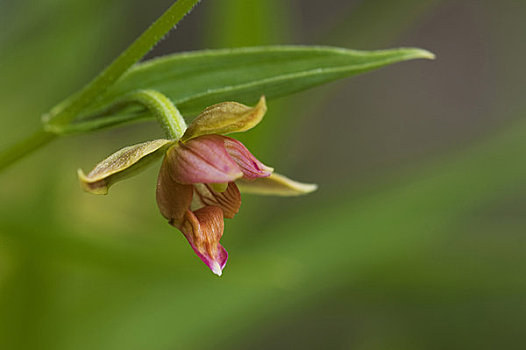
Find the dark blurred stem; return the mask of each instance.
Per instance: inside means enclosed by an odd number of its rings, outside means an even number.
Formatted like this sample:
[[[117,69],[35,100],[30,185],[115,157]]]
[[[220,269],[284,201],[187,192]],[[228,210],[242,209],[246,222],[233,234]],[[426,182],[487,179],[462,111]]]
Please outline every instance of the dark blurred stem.
[[[57,135],[53,133],[45,131],[42,129],[30,136],[5,149],[0,152],[0,171],[2,171],[10,165],[43,146],[55,139]]]

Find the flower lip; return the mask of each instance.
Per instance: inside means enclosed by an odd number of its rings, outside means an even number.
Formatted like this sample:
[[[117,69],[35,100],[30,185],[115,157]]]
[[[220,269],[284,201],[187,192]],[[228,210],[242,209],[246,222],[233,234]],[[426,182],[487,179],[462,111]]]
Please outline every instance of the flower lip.
[[[191,246],[200,259],[210,268],[213,273],[220,276],[228,258],[228,253],[219,242],[223,234],[224,226],[222,210],[220,208],[212,206],[208,206],[203,208],[199,209],[194,212],[188,210],[185,216],[185,221],[180,229],[183,233]]]
[[[208,206],[212,206],[219,207],[223,212],[223,216],[226,218],[233,218],[239,210],[241,203],[241,196],[236,184],[232,182],[227,184],[227,188],[222,192],[218,192],[213,189],[213,187],[207,184],[194,184],[194,195],[192,205],[192,210],[196,210]]]

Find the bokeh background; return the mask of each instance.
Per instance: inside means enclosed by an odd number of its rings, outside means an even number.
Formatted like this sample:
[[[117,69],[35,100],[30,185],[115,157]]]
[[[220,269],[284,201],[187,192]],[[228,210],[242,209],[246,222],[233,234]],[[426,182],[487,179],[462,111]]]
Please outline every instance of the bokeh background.
[[[271,44],[318,44],[360,49],[415,46],[433,50],[438,60],[407,62],[271,102],[265,122],[241,138],[260,159],[293,178],[321,185],[318,192],[298,199],[246,196],[237,219],[227,221],[223,243],[231,255],[223,276],[217,279],[194,255],[183,236],[164,221],[155,206],[156,167],[115,186],[107,198],[82,193],[76,179],[76,168],[88,169],[120,147],[160,136],[162,132],[153,122],[59,140],[0,173],[0,349],[110,350],[219,349],[523,349],[526,345],[526,138],[525,1],[459,0],[205,0],[148,57],[186,50]],[[36,129],[41,114],[89,80],[172,3],[168,0],[0,0],[0,148]]]

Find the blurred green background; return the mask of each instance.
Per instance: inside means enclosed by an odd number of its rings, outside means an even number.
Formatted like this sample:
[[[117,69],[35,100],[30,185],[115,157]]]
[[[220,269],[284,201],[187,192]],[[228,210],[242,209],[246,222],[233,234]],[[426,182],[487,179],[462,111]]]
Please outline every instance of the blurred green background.
[[[246,195],[237,219],[227,221],[223,243],[231,255],[222,278],[215,277],[194,254],[183,236],[164,221],[155,206],[156,167],[116,186],[107,198],[83,193],[77,183],[76,168],[87,169],[122,146],[158,137],[162,130],[151,123],[61,139],[0,173],[0,349],[138,349],[474,349],[525,349],[526,299],[526,140],[525,1],[365,0],[204,0],[148,57],[187,50],[269,44],[319,44],[361,49],[415,46],[433,50],[438,60],[408,62],[271,102],[265,122],[241,139],[264,162],[296,179],[321,185],[318,192],[301,198],[265,198]],[[0,147],[5,147],[38,127],[40,115],[90,79],[172,3],[167,0],[0,0]]]

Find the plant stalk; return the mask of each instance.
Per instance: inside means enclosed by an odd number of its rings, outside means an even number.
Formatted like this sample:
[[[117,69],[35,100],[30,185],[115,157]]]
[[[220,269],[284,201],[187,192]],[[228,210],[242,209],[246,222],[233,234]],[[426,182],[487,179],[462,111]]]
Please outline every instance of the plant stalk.
[[[132,103],[139,103],[150,111],[157,119],[159,123],[163,128],[168,138],[175,140],[179,140],[183,135],[187,128],[185,120],[176,107],[169,98],[157,91],[151,90],[139,90],[128,95],[119,102],[123,107]]]
[[[44,127],[36,133],[0,152],[0,171],[24,156],[47,144],[59,135],[62,128],[67,125],[87,106],[103,93],[131,67],[152,49],[154,45],[164,37],[200,0],[178,0],[138,38],[105,69],[81,90],[65,100],[43,116]]]
[[[57,127],[68,124],[88,105],[95,99],[103,93],[134,64],[150,51],[154,45],[164,37],[200,0],[178,0],[138,38],[123,52],[102,72],[80,91],[52,110],[51,113],[45,116],[46,129],[52,130]]]

